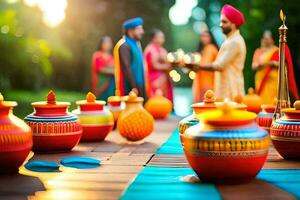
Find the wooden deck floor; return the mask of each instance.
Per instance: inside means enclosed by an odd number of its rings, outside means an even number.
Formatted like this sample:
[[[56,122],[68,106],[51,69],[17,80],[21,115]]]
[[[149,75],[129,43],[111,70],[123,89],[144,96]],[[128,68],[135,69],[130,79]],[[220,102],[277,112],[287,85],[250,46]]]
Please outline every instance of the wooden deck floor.
[[[133,143],[127,141],[114,131],[107,137],[106,141],[99,143],[81,143],[75,147],[73,151],[68,153],[50,154],[36,154],[30,159],[37,160],[42,160],[59,162],[63,157],[78,156],[84,156],[101,159],[101,166],[93,169],[77,169],[65,167],[60,168],[61,172],[49,173],[41,173],[29,171],[22,167],[18,175],[13,175],[0,176],[0,200],[25,199],[36,200],[61,199],[65,200],[70,199],[82,200],[103,199],[118,199],[127,186],[136,175],[148,162],[154,155],[156,150],[170,135],[177,126],[179,118],[171,117],[167,120],[163,121],[156,121],[155,126],[155,131],[148,137],[143,142]]]
[[[130,143],[123,138],[115,131],[110,134],[105,142],[97,143],[81,143],[71,152],[67,153],[53,154],[36,154],[30,159],[38,159],[59,162],[63,157],[78,156],[85,156],[100,159],[102,163],[100,167],[92,169],[77,169],[65,167],[61,167],[61,172],[49,173],[43,173],[31,172],[21,167],[20,174],[12,176],[10,175],[0,176],[0,200],[22,199],[39,200],[47,200],[60,199],[67,200],[71,199],[78,200],[118,199],[137,174],[145,165],[152,166],[181,167],[189,167],[184,156],[185,155],[176,155],[154,154],[156,150],[170,135],[177,126],[179,118],[171,117],[165,121],[156,121],[154,133],[141,142],[135,143]],[[266,182],[256,179],[249,183],[232,186],[221,185],[217,185],[218,190],[224,199],[269,199],[276,200],[295,199],[292,195]],[[286,161],[279,156],[272,146],[269,153],[264,169],[300,169],[300,161]]]

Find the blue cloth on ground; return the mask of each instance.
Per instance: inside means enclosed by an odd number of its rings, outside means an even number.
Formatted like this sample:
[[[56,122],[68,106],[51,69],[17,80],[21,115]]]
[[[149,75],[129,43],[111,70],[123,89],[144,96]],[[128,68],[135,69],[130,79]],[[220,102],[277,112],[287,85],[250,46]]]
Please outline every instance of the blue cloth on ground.
[[[101,161],[93,158],[83,157],[68,157],[63,159],[59,162],[63,165],[67,167],[70,167],[80,169],[84,169],[95,168],[99,166],[100,166]]]
[[[153,200],[158,199],[170,199],[174,200],[179,199],[201,199],[218,200],[222,199],[220,194],[215,186],[215,185],[207,183],[191,183],[182,181],[181,178],[188,175],[195,175],[194,171],[189,168],[183,168],[161,167],[154,167],[146,166],[138,175],[130,186],[128,187],[126,191],[121,197],[122,200],[126,200],[141,199],[145,200],[149,199]]]
[[[156,154],[184,154],[180,140],[179,133],[178,129],[176,129],[164,144],[163,143],[159,149],[157,149]]]
[[[40,160],[34,160],[26,163],[24,167],[29,170],[31,171],[42,172],[58,172],[59,170],[60,165],[55,162],[44,161]]]
[[[270,183],[274,185],[283,190],[292,194],[298,199],[300,199],[300,170],[298,169],[279,169],[281,170],[275,169],[269,169],[267,170],[261,170],[259,174],[257,175],[257,179],[259,179]]]

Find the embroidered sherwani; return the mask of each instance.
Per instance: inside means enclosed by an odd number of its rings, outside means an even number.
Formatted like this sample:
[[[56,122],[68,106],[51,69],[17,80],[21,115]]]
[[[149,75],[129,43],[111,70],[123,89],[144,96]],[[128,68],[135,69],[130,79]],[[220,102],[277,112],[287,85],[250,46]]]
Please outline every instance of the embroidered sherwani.
[[[220,70],[215,72],[215,79],[214,88],[217,98],[226,98],[233,99],[236,95],[245,95],[244,86],[244,79],[243,72],[244,64],[246,56],[246,47],[245,42],[242,36],[240,34],[238,29],[237,31],[233,33],[226,38],[219,51],[216,60],[212,63],[215,69]]]

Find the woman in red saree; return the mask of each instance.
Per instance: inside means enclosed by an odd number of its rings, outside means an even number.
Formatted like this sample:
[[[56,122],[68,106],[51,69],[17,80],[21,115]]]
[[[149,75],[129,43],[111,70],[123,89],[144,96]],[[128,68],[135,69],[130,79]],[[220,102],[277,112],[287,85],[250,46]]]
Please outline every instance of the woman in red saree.
[[[196,76],[193,82],[193,87],[192,85],[193,92],[194,102],[199,102],[203,100],[205,92],[210,89],[214,90],[214,71],[199,70],[196,72]],[[198,49],[198,51],[201,55],[201,64],[207,64],[211,63],[215,60],[218,53],[218,49],[216,43],[213,38],[211,33],[209,31],[205,31],[201,33],[200,37],[200,41]]]
[[[110,37],[106,36],[105,36],[100,40],[98,50],[93,54],[92,59],[92,70],[91,68],[92,76],[92,84],[91,89],[93,93],[97,96],[97,99],[106,100],[109,96],[113,96],[115,91],[114,69],[113,64],[114,66],[113,57],[111,53],[112,47],[112,41]]]
[[[160,89],[162,92],[164,97],[168,98],[169,100],[173,102],[173,86],[168,74],[171,66],[167,60],[167,51],[163,47],[165,40],[164,34],[161,30],[155,29],[151,35],[151,40],[145,49],[144,54],[145,59],[147,68],[149,88],[148,91],[150,97],[155,95],[157,89]]]

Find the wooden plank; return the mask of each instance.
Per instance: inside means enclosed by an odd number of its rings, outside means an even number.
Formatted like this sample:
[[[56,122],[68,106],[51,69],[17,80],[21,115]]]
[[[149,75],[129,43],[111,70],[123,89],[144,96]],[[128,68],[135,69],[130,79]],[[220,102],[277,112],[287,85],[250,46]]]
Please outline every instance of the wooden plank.
[[[104,199],[109,200],[118,199],[122,192],[120,191],[96,191],[76,190],[48,190],[50,191],[42,192],[38,192],[36,193],[35,198],[39,200],[54,200],[52,199],[59,200],[95,200]]]
[[[295,197],[288,193],[276,187],[269,183],[259,180],[256,179],[248,183],[236,185],[218,185],[217,187],[221,194],[224,200],[254,200],[252,199],[259,200],[293,200],[296,198]]]

